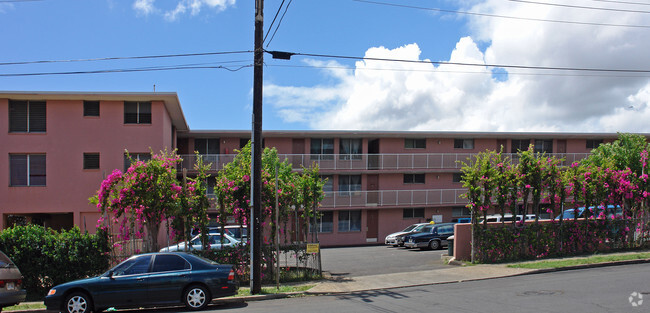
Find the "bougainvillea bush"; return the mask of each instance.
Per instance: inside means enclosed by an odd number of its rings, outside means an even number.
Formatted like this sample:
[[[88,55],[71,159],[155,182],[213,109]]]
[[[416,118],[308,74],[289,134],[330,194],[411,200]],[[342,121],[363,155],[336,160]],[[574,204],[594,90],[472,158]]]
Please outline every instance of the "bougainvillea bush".
[[[650,238],[650,185],[647,162],[649,146],[642,135],[620,134],[616,142],[604,144],[593,150],[591,155],[581,162],[565,165],[563,161],[553,156],[535,152],[533,146],[512,156],[492,151],[482,153],[465,163],[462,169],[464,186],[469,190],[465,194],[472,217],[474,240],[474,261],[491,262],[582,254],[615,249],[630,249],[645,246]],[[504,214],[536,214],[535,222],[527,223],[511,222],[488,226],[485,218],[478,222],[489,213]],[[564,209],[589,208],[583,217],[564,220],[561,213]],[[554,219],[548,222],[538,222],[539,217],[543,214]]]

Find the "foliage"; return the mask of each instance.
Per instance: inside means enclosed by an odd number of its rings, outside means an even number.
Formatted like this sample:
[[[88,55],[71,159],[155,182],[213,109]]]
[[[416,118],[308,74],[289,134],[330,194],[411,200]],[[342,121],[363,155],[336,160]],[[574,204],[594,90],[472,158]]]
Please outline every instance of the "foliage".
[[[116,225],[119,229],[117,238],[121,240],[128,240],[132,238],[143,238],[146,233],[148,240],[148,245],[145,249],[155,252],[158,248],[158,236],[160,227],[166,223],[172,227],[172,237],[179,238],[186,237],[192,227],[207,228],[207,209],[209,204],[205,192],[206,166],[200,161],[198,165],[199,174],[196,178],[181,182],[178,178],[176,167],[180,160],[176,152],[162,151],[158,154],[152,154],[152,158],[147,162],[131,159],[131,165],[124,174],[116,168],[102,183],[97,195],[90,199],[104,215],[108,214],[109,224],[104,224],[103,217],[98,223],[98,227],[109,230],[109,225]]]
[[[599,147],[583,162],[561,167],[563,161],[535,152],[532,146],[526,151],[520,151],[514,160],[509,160],[500,153],[488,150],[463,165],[463,186],[467,188],[468,206],[474,217],[492,212],[497,212],[504,215],[508,206],[512,214],[524,214],[531,208],[536,217],[534,225],[517,223],[499,228],[488,228],[486,222],[480,229],[475,217],[473,221],[477,259],[483,261],[497,261],[534,258],[557,255],[568,255],[612,248],[632,248],[644,245],[650,238],[650,226],[648,206],[650,199],[650,184],[647,173],[648,144],[642,136],[621,134],[619,140]],[[592,209],[584,211],[587,221],[579,221],[576,213],[574,220],[537,224],[538,218],[543,214],[552,218],[566,208],[577,209],[581,207],[622,208],[622,214],[613,217],[612,212],[601,212]],[[523,213],[517,210],[517,206],[524,207]]]
[[[12,259],[20,269],[24,279],[23,283],[30,299],[42,299],[52,286],[73,280],[96,275],[101,273],[109,268],[109,255],[110,247],[108,241],[108,234],[102,230],[98,230],[97,234],[84,234],[76,227],[70,230],[57,231],[37,225],[31,225],[17,226],[3,230],[0,234],[0,249]]]

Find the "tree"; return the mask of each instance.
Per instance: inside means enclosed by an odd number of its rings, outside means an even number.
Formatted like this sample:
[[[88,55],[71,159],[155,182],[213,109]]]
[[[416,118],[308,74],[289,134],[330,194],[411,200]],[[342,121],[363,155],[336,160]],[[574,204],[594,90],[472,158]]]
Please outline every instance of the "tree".
[[[181,232],[185,223],[179,223],[177,217],[186,222],[188,217],[192,217],[191,222],[208,223],[204,212],[207,208],[206,201],[203,197],[205,192],[202,184],[203,176],[185,185],[178,180],[176,167],[181,158],[174,152],[164,151],[152,155],[152,159],[146,162],[131,159],[132,165],[123,173],[116,168],[102,183],[97,195],[90,199],[103,214],[108,216],[111,225],[119,226],[118,239],[125,240],[147,236],[146,250],[155,250],[159,249],[158,236],[160,228],[167,221],[176,226],[177,231]]]

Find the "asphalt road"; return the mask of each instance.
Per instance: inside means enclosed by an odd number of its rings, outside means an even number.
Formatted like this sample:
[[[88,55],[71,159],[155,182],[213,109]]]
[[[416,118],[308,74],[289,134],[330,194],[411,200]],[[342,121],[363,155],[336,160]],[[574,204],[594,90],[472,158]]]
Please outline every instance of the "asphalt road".
[[[329,272],[333,276],[341,276],[348,277],[374,275],[401,272],[408,272],[435,269],[445,267],[445,266],[440,256],[448,250],[426,250],[398,248],[383,245],[379,246],[370,246],[335,248],[325,248],[321,250],[321,255],[323,267],[323,271]]]
[[[212,306],[205,312],[281,312],[285,313],[324,312],[380,312],[384,313],[425,312],[536,312],[578,313],[609,312],[650,312],[650,264],[637,264],[537,274],[486,280],[355,293],[346,295],[316,296]],[[641,294],[643,299],[639,298],[637,294]]]

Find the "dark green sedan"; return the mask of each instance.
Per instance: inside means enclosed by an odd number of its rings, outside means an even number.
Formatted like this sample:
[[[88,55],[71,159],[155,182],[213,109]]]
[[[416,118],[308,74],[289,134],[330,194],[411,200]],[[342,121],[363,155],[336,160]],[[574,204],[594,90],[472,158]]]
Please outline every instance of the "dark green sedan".
[[[56,286],[50,290],[44,302],[48,310],[59,311],[67,313],[79,313],[100,312],[109,308],[131,308],[178,305],[183,303],[189,310],[199,310],[204,308],[215,298],[236,295],[238,287],[232,266],[218,264],[206,259],[190,254],[178,252],[154,253],[135,255],[116,266],[101,276],[69,282]]]

